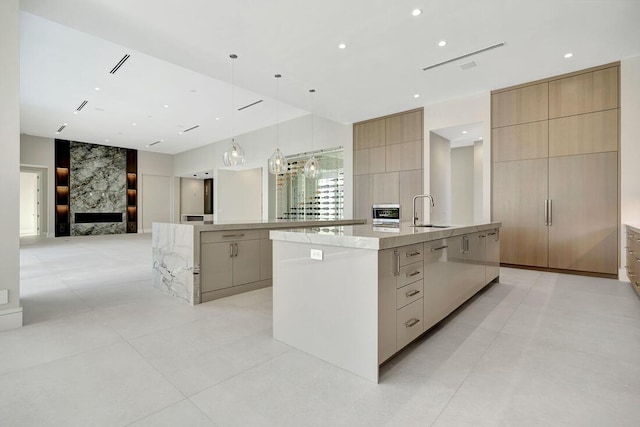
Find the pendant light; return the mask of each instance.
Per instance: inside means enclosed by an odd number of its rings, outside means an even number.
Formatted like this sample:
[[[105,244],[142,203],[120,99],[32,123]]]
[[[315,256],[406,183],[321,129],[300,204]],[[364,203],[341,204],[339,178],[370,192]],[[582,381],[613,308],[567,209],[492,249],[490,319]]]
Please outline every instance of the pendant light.
[[[279,128],[280,124],[279,119],[279,80],[282,76],[279,74],[275,74],[277,85],[276,113],[277,117],[276,130],[276,149],[268,161],[268,165],[269,173],[277,175],[283,173],[285,169],[285,163],[286,161],[282,153],[279,149]]]
[[[235,119],[234,120],[235,112],[235,59],[237,59],[237,54],[231,54],[230,57],[232,60],[232,100],[231,104],[232,124],[232,141],[223,155],[223,162],[225,166],[230,167],[241,165],[245,163],[245,156],[244,151],[240,145],[235,140],[235,133],[234,129]]]
[[[320,173],[320,165],[313,152],[314,128],[314,111],[313,96],[315,92],[315,89],[310,89],[309,91],[311,94],[311,139],[312,155],[304,165],[304,174],[306,178],[315,179],[319,177]]]

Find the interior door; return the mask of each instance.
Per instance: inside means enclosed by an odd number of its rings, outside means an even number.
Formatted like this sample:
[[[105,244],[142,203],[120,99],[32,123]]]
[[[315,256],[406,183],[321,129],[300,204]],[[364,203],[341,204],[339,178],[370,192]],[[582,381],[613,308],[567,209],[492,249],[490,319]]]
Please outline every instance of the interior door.
[[[552,202],[551,226],[549,228],[549,267],[554,268],[610,274],[617,274],[618,258],[617,208],[618,204],[617,169],[618,165],[617,152],[600,153],[549,158],[549,197]]]
[[[544,267],[548,266],[548,228],[545,224],[545,201],[547,197],[548,175],[548,158],[502,162],[493,164],[492,215],[494,221],[502,221],[500,254],[502,263]]]

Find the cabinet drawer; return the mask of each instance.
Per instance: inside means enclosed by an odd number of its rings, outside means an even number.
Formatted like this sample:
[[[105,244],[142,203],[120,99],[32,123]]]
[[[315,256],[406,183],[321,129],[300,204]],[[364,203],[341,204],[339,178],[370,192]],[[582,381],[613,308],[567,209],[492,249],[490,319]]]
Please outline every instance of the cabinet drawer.
[[[400,262],[400,266],[403,266],[423,260],[423,244],[418,244],[414,245],[404,246],[399,248]]]
[[[423,331],[423,299],[421,298],[402,308],[397,313],[397,350],[400,350],[420,335]]]
[[[423,279],[415,282],[401,288],[397,290],[396,300],[397,304],[397,310],[423,297],[424,289]]]
[[[418,262],[401,267],[397,281],[397,288],[400,288],[416,281],[421,280],[424,276],[424,267],[423,262]]]
[[[221,231],[201,232],[200,238],[202,243],[213,243],[229,241],[247,240],[256,239],[260,239],[260,230],[230,230],[228,231]]]

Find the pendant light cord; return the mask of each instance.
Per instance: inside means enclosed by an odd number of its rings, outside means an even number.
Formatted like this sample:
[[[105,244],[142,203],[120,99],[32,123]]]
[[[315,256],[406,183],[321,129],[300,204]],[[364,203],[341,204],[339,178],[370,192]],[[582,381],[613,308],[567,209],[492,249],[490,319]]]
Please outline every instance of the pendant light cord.
[[[237,59],[237,55],[235,54],[231,54],[230,57],[232,60],[232,101],[231,105],[232,109],[232,142],[235,141],[235,60]]]
[[[311,94],[311,134],[312,154],[313,156],[314,144],[314,97],[315,89],[310,89],[309,91]]]

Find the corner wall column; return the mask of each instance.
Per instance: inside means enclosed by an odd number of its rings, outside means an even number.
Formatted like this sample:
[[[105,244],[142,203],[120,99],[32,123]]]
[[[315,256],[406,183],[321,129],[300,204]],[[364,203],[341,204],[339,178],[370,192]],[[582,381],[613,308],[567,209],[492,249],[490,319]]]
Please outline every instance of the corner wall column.
[[[3,0],[0,4],[0,56],[4,60],[0,71],[0,146],[3,156],[3,165],[0,169],[0,198],[4,207],[0,212],[0,331],[22,327],[22,311],[19,290],[20,285],[19,240],[19,191],[20,169],[20,120],[19,116],[20,98],[19,0]]]

